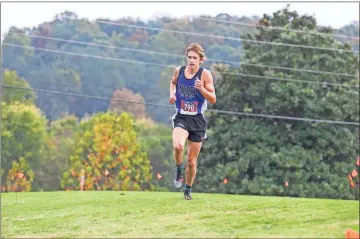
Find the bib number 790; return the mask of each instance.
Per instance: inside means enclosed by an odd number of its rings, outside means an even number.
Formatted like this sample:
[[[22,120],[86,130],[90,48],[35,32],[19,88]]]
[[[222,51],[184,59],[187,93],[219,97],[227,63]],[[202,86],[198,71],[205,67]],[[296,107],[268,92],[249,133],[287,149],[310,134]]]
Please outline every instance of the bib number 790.
[[[191,114],[196,114],[198,110],[198,102],[194,101],[181,101],[181,108],[182,112],[186,114],[186,113]]]
[[[185,112],[186,111],[194,112],[195,110],[195,105],[187,103],[185,103],[184,108]]]

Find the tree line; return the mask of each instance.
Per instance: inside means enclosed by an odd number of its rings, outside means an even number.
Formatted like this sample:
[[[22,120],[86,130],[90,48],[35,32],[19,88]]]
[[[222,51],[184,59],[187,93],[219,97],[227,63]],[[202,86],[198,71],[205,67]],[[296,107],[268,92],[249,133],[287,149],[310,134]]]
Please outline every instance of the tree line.
[[[287,7],[271,14],[260,17],[233,17],[222,13],[215,18],[248,23],[325,33],[321,35],[310,35],[299,32],[264,28],[249,28],[203,20],[161,18],[144,23],[133,19],[121,19],[109,24],[100,24],[109,19],[100,19],[96,22],[79,19],[75,13],[67,12],[55,16],[53,20],[32,29],[11,29],[4,39],[4,43],[36,48],[3,47],[4,84],[29,89],[25,90],[4,87],[2,97],[2,188],[7,191],[76,190],[138,190],[171,190],[173,167],[170,117],[175,112],[169,108],[126,103],[121,100],[167,104],[168,84],[173,68],[111,60],[116,58],[167,65],[184,64],[184,58],[126,50],[132,48],[184,56],[184,48],[191,42],[198,42],[203,45],[209,58],[233,63],[209,62],[205,64],[214,74],[218,103],[210,108],[250,113],[343,121],[359,122],[359,97],[358,56],[354,53],[254,43],[243,41],[185,35],[141,29],[121,27],[115,23],[130,24],[241,38],[251,40],[333,48],[341,50],[358,49],[358,43],[331,36],[342,32],[358,36],[358,28],[347,26],[336,31],[318,26],[314,17],[299,14]],[[207,112],[209,138],[205,143],[199,159],[196,191],[242,194],[353,199],[358,198],[357,192],[349,187],[346,176],[352,169],[359,151],[359,126],[242,116]],[[111,98],[111,101],[33,91],[31,89],[44,89]],[[41,51],[45,49],[99,56],[104,59]],[[112,46],[107,48],[91,45],[82,45],[49,38],[86,42]],[[296,81],[275,80],[274,78],[291,79]]]

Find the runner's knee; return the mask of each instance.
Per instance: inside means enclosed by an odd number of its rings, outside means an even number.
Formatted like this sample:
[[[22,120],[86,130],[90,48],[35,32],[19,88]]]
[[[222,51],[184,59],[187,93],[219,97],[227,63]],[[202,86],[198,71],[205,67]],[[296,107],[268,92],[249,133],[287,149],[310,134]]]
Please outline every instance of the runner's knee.
[[[182,152],[184,149],[184,144],[180,143],[174,143],[173,147],[176,152]]]
[[[191,169],[196,168],[196,159],[189,158],[188,161],[187,166]]]

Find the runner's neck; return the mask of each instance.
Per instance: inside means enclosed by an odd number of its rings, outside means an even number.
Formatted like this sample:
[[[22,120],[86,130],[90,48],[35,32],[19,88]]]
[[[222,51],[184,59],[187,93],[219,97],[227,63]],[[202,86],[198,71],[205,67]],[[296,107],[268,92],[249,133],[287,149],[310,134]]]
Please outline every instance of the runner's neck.
[[[186,71],[191,74],[195,74],[197,72],[199,72],[197,71],[201,68],[200,67],[196,67],[196,68],[192,70],[191,68],[187,67],[186,66]]]

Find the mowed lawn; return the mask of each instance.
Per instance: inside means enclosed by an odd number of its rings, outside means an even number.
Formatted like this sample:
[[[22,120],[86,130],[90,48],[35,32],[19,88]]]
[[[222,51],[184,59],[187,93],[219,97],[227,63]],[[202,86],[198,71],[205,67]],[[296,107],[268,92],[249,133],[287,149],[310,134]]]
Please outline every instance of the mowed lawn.
[[[222,238],[226,237],[269,238],[344,238],[345,230],[349,228],[359,231],[359,201],[312,199],[246,196],[215,194],[202,194],[194,193],[194,200],[190,201],[183,200],[182,193],[144,192],[126,192],[92,191],[90,192],[52,192],[18,193],[16,202],[16,193],[3,193],[1,203],[2,216],[1,227],[2,237],[6,238],[13,237],[20,238],[39,237],[96,238],[122,237],[129,238],[153,237],[180,238]]]

